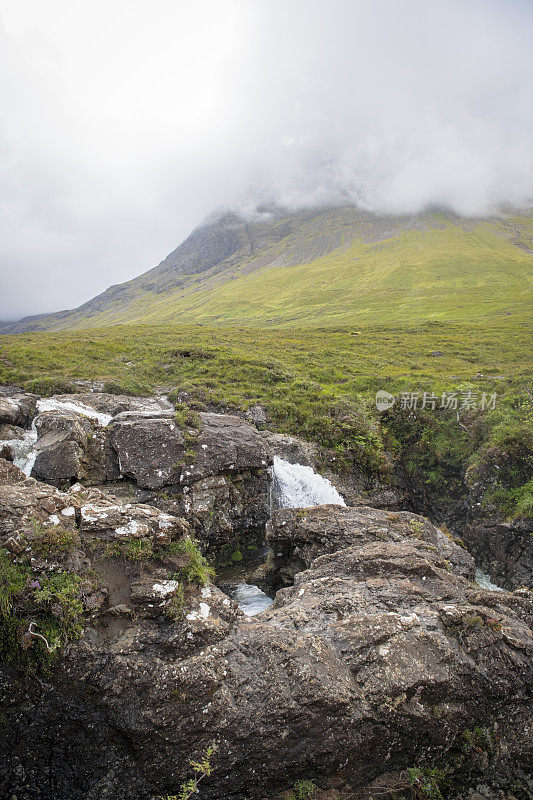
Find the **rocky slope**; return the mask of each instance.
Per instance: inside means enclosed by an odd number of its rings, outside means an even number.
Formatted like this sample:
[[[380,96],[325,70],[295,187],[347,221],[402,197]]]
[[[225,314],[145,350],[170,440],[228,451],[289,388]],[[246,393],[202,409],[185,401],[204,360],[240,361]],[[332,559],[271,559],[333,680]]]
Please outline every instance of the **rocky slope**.
[[[278,590],[274,605],[257,617],[248,617],[214,584],[192,537],[199,536],[205,550],[216,552],[222,542],[255,544],[268,515],[270,446],[256,429],[234,416],[203,414],[200,418],[170,414],[159,399],[143,413],[132,399],[90,394],[76,399],[53,398],[56,409],[44,411],[38,398],[17,397],[7,404],[12,434],[17,422],[32,423],[36,433],[34,470],[47,471],[47,483],[28,476],[6,458],[0,458],[1,616],[2,629],[0,791],[5,798],[56,800],[146,800],[175,792],[188,774],[187,759],[200,757],[209,743],[216,742],[212,776],[202,783],[202,798],[271,799],[300,779],[312,780],[335,796],[371,797],[405,787],[409,769],[440,769],[448,797],[466,798],[473,787],[491,800],[510,790],[517,799],[527,797],[531,690],[531,600],[529,591],[489,592],[473,583],[474,559],[423,518],[409,512],[331,505],[273,511],[265,530],[270,552],[261,576],[265,585]]]
[[[485,318],[501,321],[501,315],[511,315],[520,321],[529,310],[523,287],[530,285],[533,244],[533,214],[503,215],[489,219],[462,219],[451,213],[426,212],[408,216],[380,216],[351,206],[330,209],[308,209],[293,213],[281,208],[260,209],[254,217],[246,219],[233,213],[216,216],[202,224],[160,264],[137,278],[109,288],[77,309],[33,317],[0,327],[0,334],[102,326],[125,322],[201,322],[209,324],[350,324],[431,318],[466,320]]]

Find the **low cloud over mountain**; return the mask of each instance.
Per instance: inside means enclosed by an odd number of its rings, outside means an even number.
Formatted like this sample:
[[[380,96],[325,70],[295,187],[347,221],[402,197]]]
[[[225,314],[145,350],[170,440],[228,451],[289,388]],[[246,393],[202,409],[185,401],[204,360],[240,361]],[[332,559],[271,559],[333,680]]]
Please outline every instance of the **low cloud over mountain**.
[[[290,207],[355,203],[380,213],[413,213],[431,205],[446,206],[463,215],[485,215],[505,203],[524,207],[533,199],[533,121],[532,70],[533,6],[524,0],[481,0],[440,2],[346,1],[208,0],[197,4],[159,0],[149,5],[143,2],[25,2],[3,0],[0,6],[0,168],[2,176],[0,211],[0,319],[76,306],[111,284],[126,280],[161,260],[214,207],[234,207],[246,212],[265,200]]]

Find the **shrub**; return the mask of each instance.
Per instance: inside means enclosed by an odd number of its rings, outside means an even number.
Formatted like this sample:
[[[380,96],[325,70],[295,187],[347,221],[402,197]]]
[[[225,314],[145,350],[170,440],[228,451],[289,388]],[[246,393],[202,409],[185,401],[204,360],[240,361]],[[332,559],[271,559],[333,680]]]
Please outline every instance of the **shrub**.
[[[49,559],[62,556],[73,548],[77,538],[77,532],[71,529],[65,529],[55,526],[41,526],[33,521],[34,533],[32,540],[32,548],[35,553],[41,557]]]
[[[35,671],[46,670],[55,654],[68,642],[79,637],[82,633],[84,612],[81,591],[81,577],[64,571],[35,575],[27,562],[23,561],[14,562],[6,551],[0,548],[0,656],[24,671]]]
[[[44,376],[25,381],[24,388],[27,392],[33,393],[43,397],[50,396],[57,394],[69,394],[78,392],[78,388],[73,382],[57,377],[46,377]]]

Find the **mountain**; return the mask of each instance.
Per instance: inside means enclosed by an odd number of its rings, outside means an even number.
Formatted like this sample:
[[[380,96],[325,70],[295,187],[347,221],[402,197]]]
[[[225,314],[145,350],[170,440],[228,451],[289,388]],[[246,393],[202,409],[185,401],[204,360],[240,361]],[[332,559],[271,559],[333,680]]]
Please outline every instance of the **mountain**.
[[[262,208],[252,219],[229,213],[208,219],[156,267],[127,282],[113,286],[76,309],[29,318],[5,325],[1,332],[40,331],[105,326],[123,322],[306,326],[378,323],[435,319],[458,321],[525,320],[530,306],[529,291],[533,264],[533,213],[512,212],[486,219],[466,219],[441,210],[402,216],[381,216],[350,206],[338,208],[310,209],[293,212],[278,208]]]

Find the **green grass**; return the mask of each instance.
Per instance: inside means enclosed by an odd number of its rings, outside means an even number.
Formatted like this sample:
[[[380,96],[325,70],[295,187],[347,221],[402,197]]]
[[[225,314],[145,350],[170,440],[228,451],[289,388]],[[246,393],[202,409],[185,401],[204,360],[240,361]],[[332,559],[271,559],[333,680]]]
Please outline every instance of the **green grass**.
[[[0,336],[0,351],[7,357],[0,361],[0,383],[14,383],[30,389],[46,375],[47,384],[74,387],[77,380],[111,381],[116,391],[137,385],[149,392],[162,387],[178,402],[177,415],[185,424],[197,425],[197,418],[188,409],[244,410],[260,402],[266,408],[273,429],[318,442],[328,464],[336,463],[338,470],[356,467],[368,475],[386,477],[391,463],[386,451],[402,451],[415,474],[423,471],[432,487],[445,498],[453,495],[456,479],[445,466],[460,471],[470,465],[479,469],[507,451],[512,443],[520,457],[514,474],[506,470],[502,490],[512,492],[499,503],[508,513],[531,507],[523,488],[528,480],[522,451],[531,427],[529,329],[521,324],[464,325],[433,321],[419,324],[369,325],[356,327],[295,329],[144,325],[119,326],[85,331]],[[499,399],[494,413],[462,415],[472,436],[458,426],[455,414],[428,413],[411,418],[404,411],[381,418],[374,407],[375,391],[382,388],[395,394],[401,391],[496,391]]]
[[[461,220],[448,215],[429,212],[393,225],[385,218],[374,218],[351,209],[332,209],[288,216],[285,221],[290,231],[280,239],[272,235],[258,241],[253,249],[241,246],[233,256],[223,259],[204,272],[181,274],[179,257],[174,271],[156,269],[111,290],[93,303],[67,314],[48,317],[37,324],[42,328],[95,328],[122,323],[198,323],[212,325],[307,327],[413,323],[424,320],[499,324],[503,321],[524,322],[530,312],[533,257],[533,214],[487,220]],[[196,257],[199,266],[202,252],[194,250]],[[281,224],[271,224],[270,235]]]

